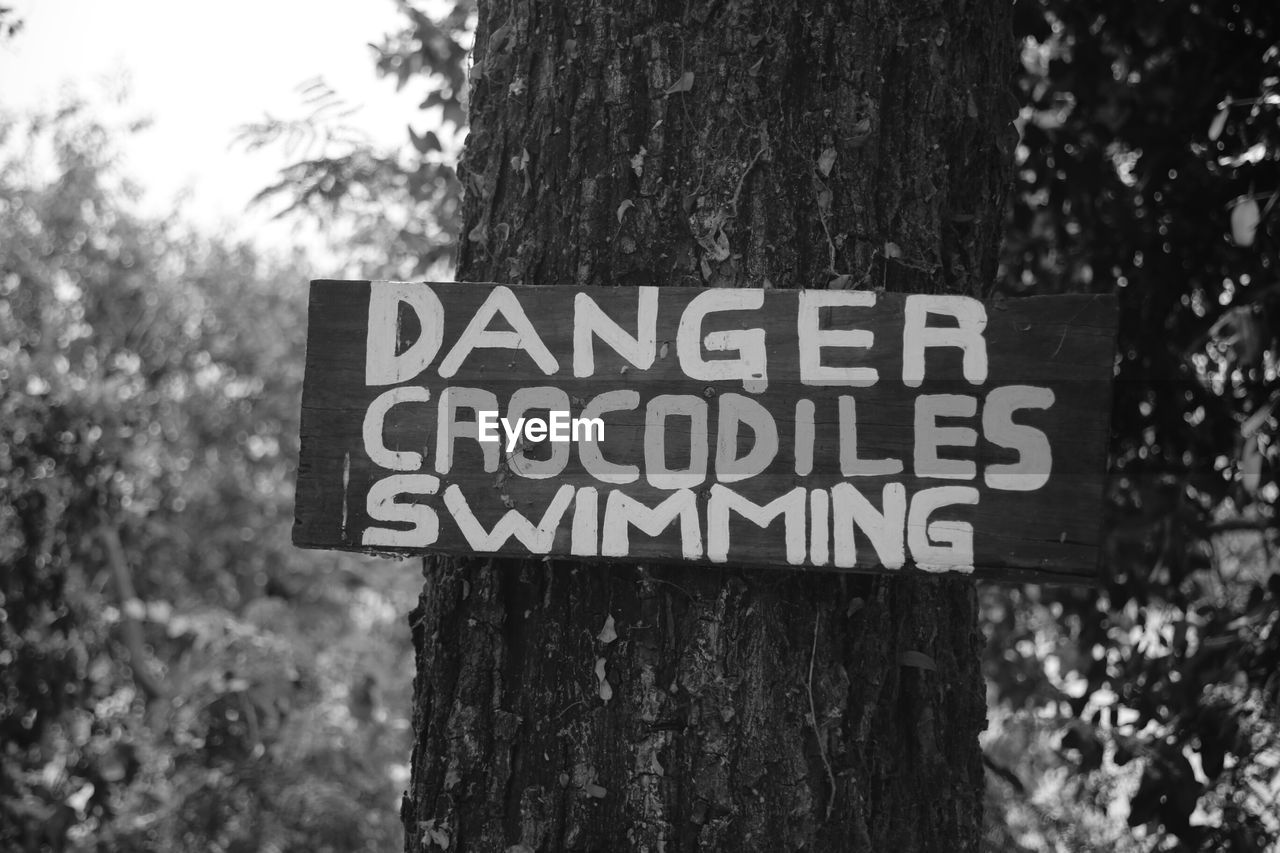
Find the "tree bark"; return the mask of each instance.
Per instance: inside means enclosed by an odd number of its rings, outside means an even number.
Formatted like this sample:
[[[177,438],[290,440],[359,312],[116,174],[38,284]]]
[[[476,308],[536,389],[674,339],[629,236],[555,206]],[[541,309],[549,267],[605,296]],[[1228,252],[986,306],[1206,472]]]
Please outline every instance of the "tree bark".
[[[984,775],[976,736],[986,724],[974,587],[969,580],[535,561],[428,559],[420,602],[411,619],[417,658],[411,788],[402,805],[409,850],[505,851],[884,850],[977,850]],[[460,171],[467,193],[458,279],[539,284],[877,288],[986,295],[993,285],[1012,140],[1010,81],[1017,60],[1008,3],[844,4],[770,0],[676,3],[567,0],[554,3],[481,2],[472,77],[471,132]],[[613,696],[601,697],[600,666]],[[618,637],[601,634],[610,616]]]

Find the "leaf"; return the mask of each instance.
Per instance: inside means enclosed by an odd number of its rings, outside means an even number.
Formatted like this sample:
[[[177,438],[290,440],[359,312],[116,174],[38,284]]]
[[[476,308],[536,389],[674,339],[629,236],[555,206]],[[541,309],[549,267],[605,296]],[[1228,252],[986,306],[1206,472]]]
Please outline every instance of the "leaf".
[[[1208,133],[1208,139],[1211,141],[1217,141],[1225,128],[1225,125],[1229,115],[1229,107],[1224,105],[1215,116],[1211,123]]]
[[[900,665],[913,667],[936,672],[938,668],[934,659],[928,655],[918,651],[912,650],[902,652],[899,656],[898,661]]]
[[[638,178],[642,178],[644,169],[645,157],[647,153],[647,149],[642,145],[637,154],[630,158],[630,166]]]
[[[712,261],[721,262],[729,258],[731,254],[731,250],[728,238],[722,228],[715,226],[715,230],[698,238],[699,245],[703,247]]]
[[[665,90],[664,94],[668,95],[690,91],[693,87],[695,75],[692,71],[685,71],[678,80]]]
[[[1257,203],[1253,198],[1249,197],[1235,205],[1230,215],[1233,241],[1239,246],[1247,247],[1253,244],[1260,219],[1260,211]]]
[[[427,848],[434,845],[443,850],[448,850],[451,840],[447,831],[437,826],[436,821],[432,820],[421,824],[424,831],[423,846]]]
[[[607,679],[601,681],[599,685],[598,694],[601,700],[607,703],[612,699],[613,693],[612,687]]]
[[[608,644],[614,642],[618,636],[616,630],[614,617],[610,614],[606,619],[603,627],[597,636],[597,640],[603,644]]]
[[[507,41],[511,31],[511,24],[508,22],[499,27],[492,32],[489,38],[488,45],[488,53],[495,53],[502,50]]]
[[[883,254],[886,259],[902,258],[902,252],[899,246],[893,242],[886,242],[884,245]]]
[[[441,150],[441,145],[437,135],[432,131],[428,131],[420,136],[409,125],[408,130],[411,141],[415,149],[421,154],[425,154]]]
[[[1244,442],[1243,453],[1243,458],[1241,466],[1241,483],[1244,489],[1251,495],[1256,495],[1260,487],[1263,459],[1263,455],[1256,440]]]
[[[587,796],[598,799],[604,798],[607,794],[607,789],[595,783],[589,783],[584,788],[584,792]]]
[[[617,208],[616,215],[619,225],[621,225],[624,216],[627,211],[634,206],[634,202],[630,199],[624,199]]]
[[[846,618],[851,617],[864,608],[865,604],[865,600],[859,596],[850,600],[846,613]]]
[[[1221,774],[1224,768],[1225,760],[1225,751],[1221,744],[1211,742],[1203,745],[1200,752],[1201,766],[1207,778],[1213,780]]]
[[[828,147],[820,154],[817,162],[817,166],[821,174],[825,177],[829,175],[837,156],[836,150],[832,147]]]
[[[831,206],[833,199],[833,194],[823,181],[814,178],[815,199],[821,213],[825,214],[830,211]]]
[[[606,662],[605,658],[601,657],[596,659],[594,671],[598,681],[603,682],[606,677]]]
[[[839,290],[848,289],[851,283],[852,279],[851,275],[847,274],[841,274],[832,279],[828,283],[828,289],[833,290]]]

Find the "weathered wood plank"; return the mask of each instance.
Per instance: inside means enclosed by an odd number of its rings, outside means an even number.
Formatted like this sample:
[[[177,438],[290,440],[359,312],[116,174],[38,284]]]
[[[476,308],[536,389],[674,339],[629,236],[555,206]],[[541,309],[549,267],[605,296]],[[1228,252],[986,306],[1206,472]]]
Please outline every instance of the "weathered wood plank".
[[[437,298],[377,316],[371,341],[370,301],[373,286],[394,309],[391,285],[321,280],[312,284],[294,542],[301,547],[393,552],[571,556],[577,523],[581,557],[709,563],[717,541],[730,564],[881,572],[902,551],[902,572],[916,569],[924,546],[968,535],[946,525],[970,525],[972,546],[933,554],[932,570],[957,570],[1010,579],[1088,581],[1096,571],[1117,307],[1110,296],[1067,295],[961,305],[986,316],[980,334],[923,349],[924,381],[908,385],[903,370],[924,339],[965,323],[943,310],[909,321],[907,294],[874,293],[874,305],[816,308],[817,326],[802,318],[800,291],[751,291],[760,307],[708,312],[699,324],[690,319],[703,295],[747,292],[684,288],[654,289],[652,365],[636,366],[618,348],[644,360],[641,288],[532,287],[445,283],[394,286]],[[603,412],[604,440],[589,447],[548,442],[507,453],[504,439],[484,449],[474,438],[454,437],[451,464],[442,463],[441,401],[471,388],[490,395],[503,416],[512,397],[536,386],[551,389],[546,404],[527,413],[545,417],[557,398],[575,418],[603,393],[631,391],[630,407]],[[742,426],[735,445],[719,448],[721,415],[745,407],[777,428],[777,449],[766,466],[741,480],[716,458],[746,453],[756,441],[751,427]],[[632,339],[615,347],[591,335],[591,375],[575,376],[575,326],[589,322],[574,306],[581,293]],[[653,537],[624,522],[624,497],[652,508],[673,497],[682,486],[689,490],[686,540],[677,521]],[[800,487],[807,490],[785,524],[781,514],[763,527],[725,509],[735,495],[762,507]],[[485,534],[512,509],[538,525],[553,508],[547,536],[531,548],[514,536],[483,544]],[[826,368],[874,368],[875,384],[851,385],[844,377],[815,384],[814,360],[802,365],[802,342],[824,340],[818,360]],[[1021,461],[1048,478],[1031,491],[1009,491],[986,481],[989,466]],[[369,454],[363,428],[371,405],[392,388],[412,388],[415,399],[391,405],[373,427],[383,446],[381,466]],[[764,361],[765,389],[740,378],[697,378],[689,373],[721,368],[745,351]],[[424,369],[367,385],[367,360],[381,346],[384,372],[422,352]],[[635,482],[603,482],[583,460],[583,450],[635,471]],[[678,485],[653,476],[659,458],[677,472],[705,454],[706,463]],[[859,460],[901,460],[868,473],[843,472],[841,459],[855,449]],[[669,414],[662,430],[650,402],[671,396],[695,415]],[[476,318],[501,289],[518,309]],[[1012,385],[1050,390],[1053,403],[1032,405]],[[919,501],[918,525],[944,522],[932,537],[911,534],[910,516]],[[803,560],[788,562],[787,523],[802,540]],[[941,437],[940,468],[914,456]],[[918,413],[932,406],[961,413],[916,425]],[[886,501],[902,500],[902,518],[887,510],[886,534],[875,535]],[[811,401],[812,429],[797,420],[797,400]],[[1033,463],[1037,435],[1050,447],[1051,460]],[[985,352],[985,378],[967,358],[977,348]],[[926,514],[922,502],[945,493],[950,500]],[[1000,416],[1000,401],[1012,394],[1022,404]],[[723,339],[723,353],[697,344],[709,336]],[[871,333],[873,341],[841,339],[851,329]],[[414,453],[388,468],[386,453]],[[620,527],[630,532],[622,554],[616,541]],[[683,319],[690,329],[682,352],[679,330]],[[458,421],[475,421],[475,412],[462,407]],[[369,494],[378,482],[390,504]],[[938,428],[968,428],[972,433],[938,433]],[[867,504],[848,496],[851,485]],[[858,516],[841,513],[856,502]]]

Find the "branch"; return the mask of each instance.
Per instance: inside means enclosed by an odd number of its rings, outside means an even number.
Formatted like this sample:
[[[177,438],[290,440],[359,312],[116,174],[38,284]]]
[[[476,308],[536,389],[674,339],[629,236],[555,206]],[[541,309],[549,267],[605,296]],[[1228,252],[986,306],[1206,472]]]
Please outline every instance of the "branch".
[[[1020,778],[1010,769],[996,762],[984,751],[982,753],[982,761],[984,765],[1012,787],[1018,794],[1026,796],[1026,789]]]
[[[1210,533],[1218,533],[1238,531],[1248,531],[1267,532],[1276,528],[1278,522],[1274,519],[1258,518],[1228,518],[1208,524],[1205,529]]]
[[[133,612],[141,605],[133,585],[131,574],[117,530],[104,522],[97,530],[106,550],[107,559],[112,571],[119,600],[122,617],[123,637],[129,664],[136,682],[150,701],[164,698],[166,694],[165,685],[153,674],[145,648],[142,629]]]
[[[806,686],[810,710],[810,720],[815,736],[820,756],[827,775],[830,788],[826,810],[826,820],[830,820],[834,806],[836,791],[836,779],[824,745],[824,736],[817,719],[816,710],[812,686],[814,666],[817,648],[820,613],[820,609],[815,612],[815,619],[813,639]]]

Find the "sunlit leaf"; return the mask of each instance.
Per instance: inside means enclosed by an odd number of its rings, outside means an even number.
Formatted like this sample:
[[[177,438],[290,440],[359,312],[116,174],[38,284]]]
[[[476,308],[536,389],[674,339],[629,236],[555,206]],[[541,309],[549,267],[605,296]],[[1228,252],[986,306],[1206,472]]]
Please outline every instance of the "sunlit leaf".
[[[937,671],[937,665],[934,659],[928,655],[922,652],[914,650],[908,650],[899,654],[898,661],[900,665],[913,667],[930,671]]]
[[[1250,196],[1236,204],[1232,209],[1230,217],[1233,241],[1239,246],[1247,247],[1253,244],[1260,219],[1260,212],[1258,203]]]
[[[829,175],[837,156],[836,150],[832,147],[828,147],[820,153],[817,163],[817,167],[820,173],[825,177]]]
[[[668,95],[690,91],[693,87],[695,78],[693,71],[685,71],[678,80],[665,90],[664,94]]]
[[[1208,133],[1208,139],[1211,141],[1217,141],[1220,137],[1225,127],[1229,114],[1229,107],[1224,106],[1215,116],[1211,123]]]

